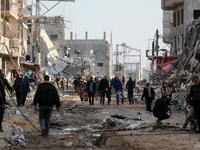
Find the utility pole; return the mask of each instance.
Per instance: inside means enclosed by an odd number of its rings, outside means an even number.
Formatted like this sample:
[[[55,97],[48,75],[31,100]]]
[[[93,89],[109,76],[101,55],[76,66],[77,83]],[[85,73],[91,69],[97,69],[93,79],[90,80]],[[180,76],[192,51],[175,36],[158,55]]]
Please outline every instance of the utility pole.
[[[158,41],[159,37],[159,33],[157,28],[156,33],[156,46],[155,44],[156,55],[158,56],[159,45]]]

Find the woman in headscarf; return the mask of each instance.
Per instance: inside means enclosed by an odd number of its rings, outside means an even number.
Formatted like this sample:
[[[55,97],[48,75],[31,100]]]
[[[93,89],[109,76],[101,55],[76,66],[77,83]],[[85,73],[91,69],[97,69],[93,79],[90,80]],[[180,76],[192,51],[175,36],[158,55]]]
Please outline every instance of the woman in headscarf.
[[[84,85],[83,81],[79,81],[78,85],[77,89],[78,87],[78,94],[80,98],[82,103],[84,102],[83,99],[84,94],[85,90],[85,83]]]
[[[153,88],[150,87],[150,83],[146,83],[146,87],[144,88],[142,98],[141,97],[142,101],[145,96],[146,106],[146,113],[151,113],[152,112],[151,107],[152,102],[155,97],[155,93],[153,89]]]

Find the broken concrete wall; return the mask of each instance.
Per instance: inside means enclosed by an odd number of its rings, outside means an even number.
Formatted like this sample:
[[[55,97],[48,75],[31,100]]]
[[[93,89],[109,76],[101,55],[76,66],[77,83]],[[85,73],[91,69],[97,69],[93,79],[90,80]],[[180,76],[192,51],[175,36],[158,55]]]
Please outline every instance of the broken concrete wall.
[[[2,61],[0,64],[1,64],[0,68],[5,70],[6,75],[10,81],[11,79],[12,81],[11,75],[11,71],[14,70],[18,70],[20,65],[19,62],[20,58],[25,56],[27,47],[27,32],[24,28],[23,24],[26,24],[26,21],[22,19],[24,18],[19,18],[19,4],[17,0],[7,0],[8,4],[8,8],[4,9],[4,7],[2,7],[2,2],[4,1],[1,1],[1,14],[0,20],[1,24],[0,29],[1,36],[0,41],[0,57],[1,57],[0,61]],[[21,1],[25,4],[27,4],[25,0]]]
[[[69,57],[74,59],[76,58],[80,58],[80,60],[86,58],[89,60],[92,67],[92,70],[91,70],[94,76],[105,76],[105,75],[109,78],[111,78],[113,74],[113,51],[112,42],[111,44],[109,43],[104,39],[95,40],[93,39],[75,39],[71,38],[71,40],[65,40],[65,44],[64,47],[69,47],[68,53],[69,51]]]

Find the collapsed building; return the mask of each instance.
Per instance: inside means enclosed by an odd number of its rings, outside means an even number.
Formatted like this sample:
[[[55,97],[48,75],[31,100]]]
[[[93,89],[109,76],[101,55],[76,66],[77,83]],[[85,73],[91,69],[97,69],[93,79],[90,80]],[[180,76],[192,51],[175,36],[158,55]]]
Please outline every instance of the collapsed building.
[[[29,40],[28,45],[28,52],[26,56],[26,62],[32,61],[34,56],[36,56],[36,63],[41,65],[43,69],[42,73],[46,73],[51,75],[56,74],[70,76],[88,76],[86,75],[102,76],[107,75],[105,76],[111,77],[113,74],[113,55],[112,42],[108,43],[105,38],[106,38],[106,33],[104,33],[104,38],[97,40],[87,39],[87,31],[86,34],[86,39],[72,39],[72,32],[70,40],[65,40],[66,34],[66,22],[63,17],[59,16],[46,16],[41,19],[40,32],[40,52],[35,51],[33,56],[32,45],[32,44]],[[34,23],[29,22],[29,28],[35,26]],[[34,33],[32,33],[32,34],[34,38]]]
[[[156,60],[156,71],[154,71],[154,62],[152,61],[151,70],[157,75],[159,79],[167,79],[171,74],[175,73],[176,75],[182,71],[185,74],[187,71],[189,73],[198,72],[199,65],[198,47],[198,43],[199,29],[198,27],[199,19],[197,19],[200,15],[200,5],[198,0],[191,1],[189,0],[178,0],[180,1],[172,0],[161,0],[161,7],[163,10],[163,36],[160,36],[156,31],[156,36],[162,37],[163,42],[170,45],[170,51],[165,50],[157,50],[157,54],[160,51],[161,55],[153,56],[155,55],[150,56],[147,50],[147,57],[151,60]]]
[[[27,22],[25,18],[24,19],[24,15],[20,10],[27,6],[26,0],[1,0],[0,7],[1,20],[0,23],[0,69],[5,69],[5,73],[10,81],[15,77],[15,72],[20,69],[20,59],[26,56],[27,48]]]
[[[113,52],[112,39],[112,35],[111,38],[111,43],[109,43],[106,39],[106,33],[105,31],[103,35],[103,39],[88,39],[88,32],[85,32],[85,39],[73,39],[73,34],[71,31],[70,36],[70,40],[65,40],[64,46],[65,48],[65,53],[68,58],[70,58],[80,60],[77,64],[77,67],[74,68],[73,75],[76,76],[81,76],[81,75],[86,73],[88,71],[90,75],[99,76],[106,76],[110,79],[113,75]],[[67,67],[64,71],[70,74],[71,73],[72,73],[73,68]],[[78,66],[84,66],[79,72],[75,71]],[[87,68],[86,66],[89,61],[89,63]]]

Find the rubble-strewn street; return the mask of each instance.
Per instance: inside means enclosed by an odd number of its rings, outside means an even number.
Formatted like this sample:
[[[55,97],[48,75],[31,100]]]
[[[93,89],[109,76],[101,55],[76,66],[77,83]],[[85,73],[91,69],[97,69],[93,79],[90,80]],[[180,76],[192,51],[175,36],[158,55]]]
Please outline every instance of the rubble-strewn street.
[[[68,149],[77,150],[81,149],[92,150],[193,150],[200,150],[200,13],[200,0],[158,0],[145,1],[95,0],[0,0],[0,150],[64,150]]]
[[[179,149],[192,149],[197,150],[200,146],[199,135],[191,131],[189,125],[186,131],[181,128],[185,118],[184,114],[174,110],[170,119],[163,121],[164,125],[160,126],[156,126],[156,118],[151,114],[146,114],[144,102],[142,101],[136,101],[134,105],[128,105],[127,99],[124,104],[116,105],[115,97],[112,98],[111,105],[100,105],[99,101],[95,101],[95,106],[90,106],[88,102],[81,103],[77,96],[68,96],[64,101],[63,99],[60,112],[54,111],[51,119],[50,134],[48,137],[44,137],[38,132],[26,121],[13,104],[6,109],[3,129],[6,129],[10,126],[8,130],[1,134],[1,142],[5,141],[7,145],[5,149],[57,149],[110,149],[114,150],[119,149],[135,149],[142,150],[149,149],[147,150],[164,149],[170,150]],[[26,106],[20,108],[35,126],[39,129],[38,116],[38,111],[34,111],[31,99],[28,99]],[[21,138],[17,138],[16,135],[21,135]]]

